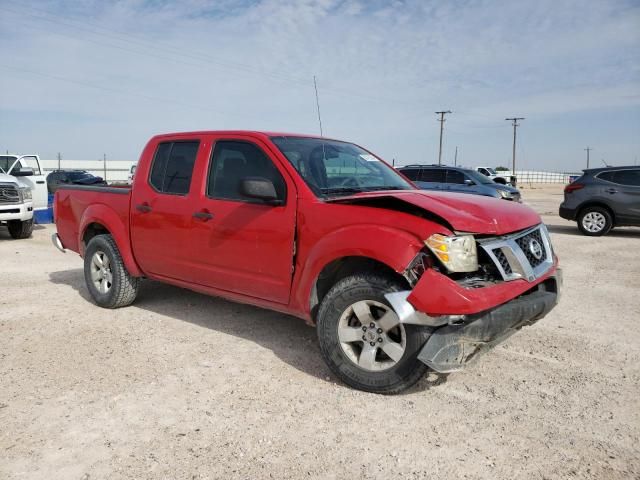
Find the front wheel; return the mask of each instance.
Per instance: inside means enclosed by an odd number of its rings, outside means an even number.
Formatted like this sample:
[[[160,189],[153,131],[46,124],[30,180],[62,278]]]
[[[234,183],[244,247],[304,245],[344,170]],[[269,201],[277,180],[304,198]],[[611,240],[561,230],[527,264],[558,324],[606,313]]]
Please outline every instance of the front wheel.
[[[86,248],[84,259],[84,276],[89,291],[98,306],[106,308],[117,308],[129,305],[135,300],[138,290],[139,279],[130,275],[125,266],[114,239],[111,235],[97,235],[91,239]]]
[[[34,225],[33,219],[24,221],[16,220],[11,220],[7,222],[8,229],[10,234],[13,239],[25,239],[31,237]]]
[[[342,279],[333,287],[322,301],[318,314],[317,331],[320,347],[324,360],[335,375],[352,387],[369,392],[391,394],[400,392],[412,386],[424,375],[428,367],[418,360],[417,355],[431,332],[425,327],[401,324],[397,316],[383,295],[403,289],[397,280],[377,274],[359,274]]]

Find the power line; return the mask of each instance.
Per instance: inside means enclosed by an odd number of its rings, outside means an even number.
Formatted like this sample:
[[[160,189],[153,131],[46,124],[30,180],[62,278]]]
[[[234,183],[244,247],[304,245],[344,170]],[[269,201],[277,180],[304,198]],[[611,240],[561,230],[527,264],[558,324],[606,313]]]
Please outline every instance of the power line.
[[[439,115],[440,115],[440,119],[438,120],[440,123],[440,131],[439,150],[438,165],[441,165],[442,147],[443,131],[443,127],[445,120],[444,115],[447,114],[451,114],[452,112],[448,110],[449,111],[444,111],[434,112]]]
[[[526,119],[524,117],[515,117],[511,118],[506,118],[505,121],[512,121],[513,129],[513,145],[512,168],[512,175],[515,175],[516,167],[516,135],[517,127],[521,125],[516,122]]]

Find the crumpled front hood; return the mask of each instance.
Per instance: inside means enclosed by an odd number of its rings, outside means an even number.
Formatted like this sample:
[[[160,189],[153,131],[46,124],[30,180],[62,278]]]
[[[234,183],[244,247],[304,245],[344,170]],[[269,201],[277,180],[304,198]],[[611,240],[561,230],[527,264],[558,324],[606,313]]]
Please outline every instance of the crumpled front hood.
[[[363,193],[352,196],[336,198],[331,200],[337,203],[344,203],[365,205],[374,199],[379,208],[382,204],[381,200],[385,197],[403,201],[440,217],[447,221],[456,231],[492,235],[501,235],[524,229],[537,224],[541,222],[540,216],[529,207],[518,203],[484,196],[443,192],[416,190],[390,191]]]

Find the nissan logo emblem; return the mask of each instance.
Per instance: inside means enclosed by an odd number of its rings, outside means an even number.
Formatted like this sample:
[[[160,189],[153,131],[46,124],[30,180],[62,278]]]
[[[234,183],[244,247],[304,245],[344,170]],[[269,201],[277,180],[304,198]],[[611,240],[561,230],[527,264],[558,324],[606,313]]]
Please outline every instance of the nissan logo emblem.
[[[533,255],[536,260],[540,260],[542,258],[543,252],[542,245],[535,239],[531,239],[529,242],[528,246],[529,252]]]

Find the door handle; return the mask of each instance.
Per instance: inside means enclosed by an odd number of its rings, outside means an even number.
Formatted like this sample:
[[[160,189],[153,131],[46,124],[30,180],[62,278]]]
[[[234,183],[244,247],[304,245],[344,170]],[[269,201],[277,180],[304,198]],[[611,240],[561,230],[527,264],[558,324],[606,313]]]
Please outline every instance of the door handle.
[[[135,209],[142,213],[147,213],[151,211],[152,210],[151,206],[146,203],[141,204],[137,205],[136,205]]]
[[[607,188],[609,189],[604,190],[608,193],[612,194],[617,193],[618,190],[614,188]]]
[[[206,222],[207,221],[211,220],[213,218],[213,214],[207,211],[199,211],[193,213],[193,217],[197,219],[199,219]]]
[[[38,184],[44,184],[45,182],[44,180],[40,180],[35,182]]]

